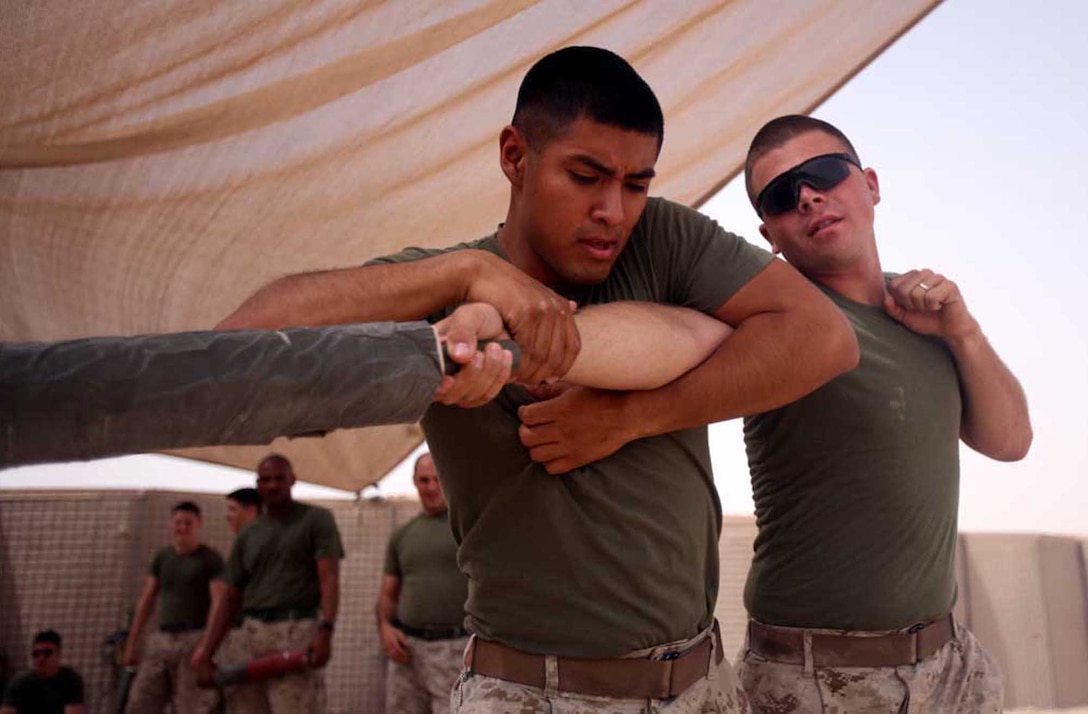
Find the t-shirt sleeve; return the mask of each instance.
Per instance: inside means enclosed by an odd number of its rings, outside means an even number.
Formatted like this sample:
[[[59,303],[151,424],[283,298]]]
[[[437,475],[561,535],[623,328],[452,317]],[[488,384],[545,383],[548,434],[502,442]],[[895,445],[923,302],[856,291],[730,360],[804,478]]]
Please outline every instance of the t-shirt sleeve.
[[[151,563],[149,570],[149,574],[157,579],[162,580],[162,569],[164,566],[166,555],[166,550],[159,550],[156,554]]]
[[[240,590],[244,589],[248,581],[248,577],[243,566],[242,556],[245,545],[245,540],[246,532],[242,531],[236,538],[231,548],[226,565],[225,573],[225,577],[227,584]]]
[[[409,247],[396,253],[371,259],[364,264],[365,266],[376,265],[386,265],[412,262],[458,250],[477,247],[471,244],[461,243],[447,248],[431,248]],[[433,324],[446,317],[455,306],[449,306],[426,316],[425,320]]]
[[[216,550],[209,547],[206,551],[205,560],[205,565],[207,576],[209,581],[225,579],[225,565],[221,555]]]
[[[383,570],[384,574],[400,577],[403,576],[398,554],[398,544],[402,530],[399,527],[392,535],[387,545],[385,561]]]
[[[83,680],[80,674],[74,670],[69,670],[69,676],[66,678],[64,690],[62,695],[64,705],[79,704],[84,704],[84,685]]]
[[[329,557],[340,559],[344,557],[345,553],[335,521],[330,511],[322,508],[315,510],[313,531],[314,551],[314,558],[319,559]]]
[[[669,302],[713,314],[775,258],[772,254],[723,229],[712,219],[692,209],[661,199],[647,204],[646,229],[657,253],[659,246],[665,257]]]
[[[403,263],[408,263],[431,257],[437,256],[455,249],[467,247],[464,243],[450,248],[431,248],[409,247],[393,254],[374,258],[364,263],[364,266],[377,265],[385,265]]]

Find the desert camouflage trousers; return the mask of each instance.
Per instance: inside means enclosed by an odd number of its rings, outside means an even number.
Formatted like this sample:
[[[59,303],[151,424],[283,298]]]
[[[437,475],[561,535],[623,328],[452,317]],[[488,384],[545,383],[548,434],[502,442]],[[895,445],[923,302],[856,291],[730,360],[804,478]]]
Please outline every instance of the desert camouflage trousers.
[[[326,704],[323,669],[293,673],[283,677],[241,684],[229,696],[227,710],[230,714],[294,714],[303,712],[307,714],[325,712]],[[317,619],[306,619],[267,623],[247,617],[241,627],[231,633],[237,638],[232,655],[247,661],[273,652],[306,648],[313,642],[317,627]]]
[[[853,667],[816,667],[770,661],[744,648],[738,658],[737,672],[755,714],[784,714],[818,712],[829,714],[885,714],[947,713],[967,714],[998,713],[1003,710],[1003,683],[1000,669],[969,630],[956,622],[956,636],[931,656],[913,665],[871,668]],[[810,630],[846,634],[837,630]]]
[[[200,714],[214,711],[218,703],[217,691],[201,689],[197,686],[195,674],[189,664],[189,657],[201,638],[202,632],[198,631],[172,633],[157,631],[150,633],[145,640],[142,654],[138,662],[137,673],[132,685],[126,711],[131,714],[161,714],[172,701],[173,711]]]
[[[242,664],[247,660],[243,629],[239,626],[228,631],[217,650],[214,660],[217,667],[229,667]],[[232,685],[221,688],[222,695],[225,705],[225,711],[232,712],[237,710],[238,704],[236,697],[238,685]]]
[[[694,638],[630,653],[627,657],[661,659],[674,653],[684,651],[697,644],[705,637],[713,637],[713,649],[707,676],[697,681],[681,694],[671,699],[628,699],[586,695],[557,691],[558,669],[553,658],[548,658],[547,683],[544,689],[519,684],[464,671],[458,679],[451,698],[451,711],[457,714],[720,714],[745,713],[749,711],[746,698],[726,657],[717,662],[721,642],[709,629]]]
[[[468,637],[445,640],[429,641],[408,636],[407,641],[411,659],[407,665],[389,661],[386,680],[386,714],[447,714],[449,710],[451,692],[462,668],[464,652],[468,642]]]

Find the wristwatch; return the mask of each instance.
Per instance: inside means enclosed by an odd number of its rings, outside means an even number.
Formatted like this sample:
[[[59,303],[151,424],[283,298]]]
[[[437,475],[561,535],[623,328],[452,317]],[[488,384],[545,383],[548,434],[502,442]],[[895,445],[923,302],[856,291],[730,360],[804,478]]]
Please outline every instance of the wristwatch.
[[[333,622],[326,620],[321,620],[318,624],[318,629],[331,633],[335,630],[335,626]]]

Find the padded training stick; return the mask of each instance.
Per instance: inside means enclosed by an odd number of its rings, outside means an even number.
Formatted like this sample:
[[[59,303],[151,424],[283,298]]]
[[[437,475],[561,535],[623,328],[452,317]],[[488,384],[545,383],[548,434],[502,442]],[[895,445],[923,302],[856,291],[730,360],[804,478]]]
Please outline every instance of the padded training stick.
[[[265,331],[196,332],[132,337],[99,337],[56,343],[0,343],[0,467],[42,462],[78,460],[195,446],[268,444],[276,437],[310,435],[338,429],[419,421],[431,401],[445,371],[454,373],[458,365],[441,356],[433,328],[426,322],[388,322]],[[517,346],[509,341],[504,345],[518,360]]]

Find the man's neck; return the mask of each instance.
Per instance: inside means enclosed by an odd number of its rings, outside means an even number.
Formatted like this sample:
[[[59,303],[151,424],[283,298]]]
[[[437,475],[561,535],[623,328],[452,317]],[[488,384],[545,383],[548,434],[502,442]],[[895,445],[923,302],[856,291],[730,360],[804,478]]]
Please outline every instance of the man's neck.
[[[885,282],[883,273],[878,257],[874,257],[862,264],[849,266],[841,270],[830,269],[825,271],[815,271],[804,274],[811,280],[854,302],[876,307],[883,306],[885,291]]]
[[[279,505],[269,504],[266,507],[266,512],[269,517],[276,519],[281,519],[290,515],[294,507],[294,503],[293,499],[287,499],[284,503]]]
[[[179,555],[187,555],[198,549],[200,544],[198,540],[192,541],[175,541],[174,546],[175,552]]]
[[[534,251],[517,227],[517,214],[512,204],[507,215],[507,219],[500,227],[497,234],[497,238],[500,249],[508,261],[515,267],[545,285],[554,285],[560,282],[559,278],[541,258]]]

